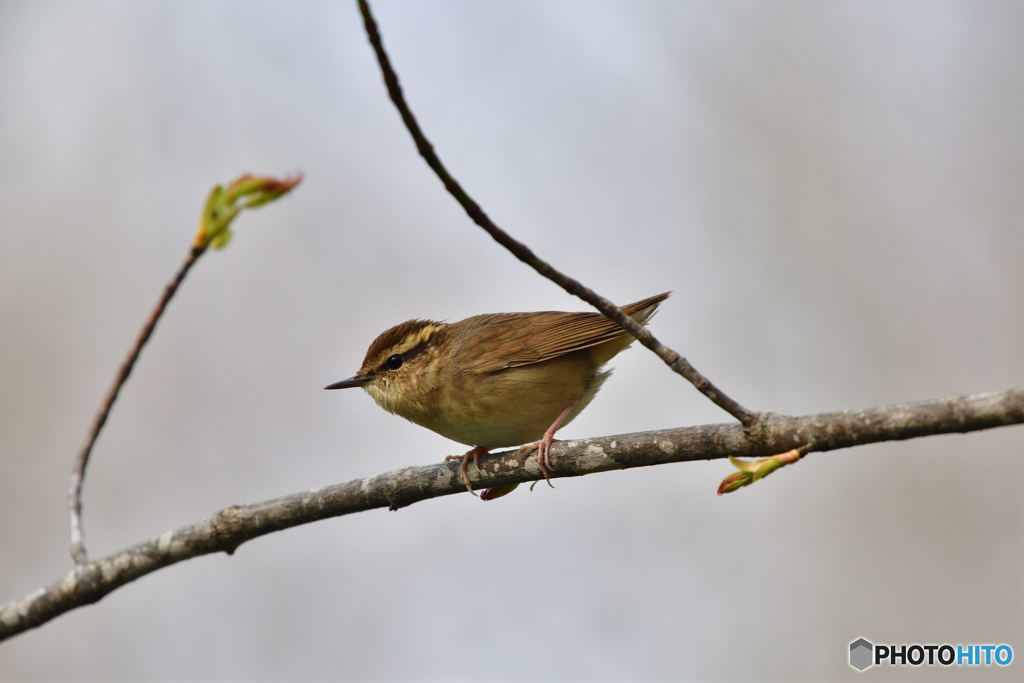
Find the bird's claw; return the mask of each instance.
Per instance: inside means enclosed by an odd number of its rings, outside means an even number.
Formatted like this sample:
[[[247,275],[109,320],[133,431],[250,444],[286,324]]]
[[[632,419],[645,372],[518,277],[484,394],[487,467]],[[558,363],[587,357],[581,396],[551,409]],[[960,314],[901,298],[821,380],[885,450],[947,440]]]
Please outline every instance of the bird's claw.
[[[473,489],[471,480],[468,471],[469,463],[471,457],[474,466],[480,471],[478,460],[479,455],[483,454],[486,455],[489,451],[487,448],[475,447],[463,455],[449,455],[445,457],[445,462],[456,460],[462,461],[459,470],[463,481],[467,489],[472,495],[477,496],[476,492]]]
[[[521,452],[528,452],[537,449],[537,459],[539,468],[547,484],[552,488],[554,487],[551,481],[549,465],[550,465],[550,446],[555,440],[552,436],[546,435],[540,441],[522,446],[518,450]]]

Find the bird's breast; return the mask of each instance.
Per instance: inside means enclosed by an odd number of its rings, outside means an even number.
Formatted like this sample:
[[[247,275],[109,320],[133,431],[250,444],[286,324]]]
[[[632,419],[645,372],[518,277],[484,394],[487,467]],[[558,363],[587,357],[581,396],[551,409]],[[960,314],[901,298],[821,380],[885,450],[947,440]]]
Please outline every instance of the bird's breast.
[[[490,448],[513,446],[538,440],[564,409],[580,402],[594,386],[598,373],[587,357],[575,354],[545,362],[484,373],[456,373],[439,390],[439,409],[422,425],[463,444]]]

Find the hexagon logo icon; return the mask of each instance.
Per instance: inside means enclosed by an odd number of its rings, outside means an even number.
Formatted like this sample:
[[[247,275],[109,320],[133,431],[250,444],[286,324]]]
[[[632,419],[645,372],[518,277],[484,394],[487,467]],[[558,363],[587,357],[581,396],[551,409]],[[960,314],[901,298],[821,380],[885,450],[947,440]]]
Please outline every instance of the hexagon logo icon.
[[[853,668],[859,671],[864,671],[873,665],[873,644],[865,638],[861,637],[849,644],[849,665]]]

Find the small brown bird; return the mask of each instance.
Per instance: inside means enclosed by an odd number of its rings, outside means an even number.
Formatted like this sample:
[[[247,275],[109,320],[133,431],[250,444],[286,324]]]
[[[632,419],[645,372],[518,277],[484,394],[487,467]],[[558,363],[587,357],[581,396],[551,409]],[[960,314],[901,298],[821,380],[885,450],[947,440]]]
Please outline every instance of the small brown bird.
[[[455,323],[413,319],[386,330],[373,341],[356,376],[328,385],[325,389],[363,387],[382,408],[458,442],[474,447],[464,455],[445,458],[461,460],[460,471],[469,492],[473,492],[468,472],[469,461],[495,448],[527,444],[524,449],[537,448],[539,468],[550,486],[549,449],[556,431],[576,417],[591,401],[612,371],[601,368],[633,341],[633,337],[598,312],[549,312],[479,314]],[[623,311],[639,322],[646,323],[669,293],[665,292],[622,307]]]

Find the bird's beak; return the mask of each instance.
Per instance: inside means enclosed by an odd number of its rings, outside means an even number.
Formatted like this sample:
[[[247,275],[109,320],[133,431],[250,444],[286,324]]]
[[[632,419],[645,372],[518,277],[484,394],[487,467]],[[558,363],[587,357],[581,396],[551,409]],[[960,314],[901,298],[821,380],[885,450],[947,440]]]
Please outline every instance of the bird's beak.
[[[329,390],[358,387],[362,386],[369,382],[373,377],[369,375],[361,376],[360,374],[347,379],[325,386],[324,389]]]

